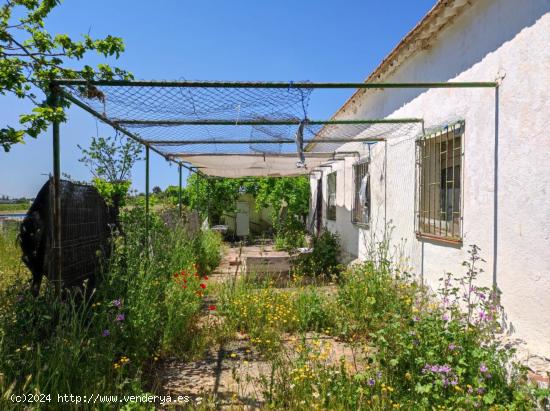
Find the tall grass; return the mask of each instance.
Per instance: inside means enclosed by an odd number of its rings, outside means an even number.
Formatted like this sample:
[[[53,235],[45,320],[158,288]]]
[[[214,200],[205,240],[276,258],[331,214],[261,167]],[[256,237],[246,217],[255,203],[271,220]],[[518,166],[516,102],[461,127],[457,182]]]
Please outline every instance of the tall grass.
[[[17,235],[18,225],[14,223],[12,224],[6,224],[3,230],[0,228],[0,291],[4,290],[15,283],[21,281],[29,275],[29,272],[21,261],[21,251],[16,241]]]
[[[9,402],[9,394],[49,394],[56,400],[58,394],[90,395],[94,393],[128,395],[144,393],[149,385],[148,372],[154,362],[160,357],[171,354],[190,354],[196,334],[194,330],[201,304],[201,297],[209,290],[201,288],[206,274],[218,263],[220,239],[212,233],[200,233],[191,238],[182,226],[169,230],[154,213],[150,219],[150,240],[146,242],[144,209],[136,207],[122,215],[125,236],[117,239],[111,259],[107,261],[98,287],[88,300],[84,299],[79,292],[70,293],[63,302],[59,302],[48,287],[38,298],[32,298],[23,284],[16,284],[5,289],[0,296],[3,306],[0,316],[0,392],[4,406],[14,405]],[[42,408],[82,409],[87,406],[73,404],[56,405],[55,401]],[[185,287],[180,279],[182,271],[190,275]],[[109,406],[94,404],[93,409]]]

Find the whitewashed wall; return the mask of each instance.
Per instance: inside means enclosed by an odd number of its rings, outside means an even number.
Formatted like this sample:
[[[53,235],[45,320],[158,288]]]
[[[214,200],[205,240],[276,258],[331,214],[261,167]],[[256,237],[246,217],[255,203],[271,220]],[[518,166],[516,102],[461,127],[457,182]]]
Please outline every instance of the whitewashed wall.
[[[497,283],[502,292],[508,324],[518,337],[523,338],[533,352],[550,357],[550,140],[548,121],[550,117],[550,0],[486,0],[477,2],[440,34],[437,41],[430,49],[419,52],[383,81],[398,82],[443,81],[492,81],[503,75],[498,104],[498,166]],[[381,238],[385,220],[393,226],[392,242],[402,250],[412,270],[418,274],[422,273],[427,283],[434,286],[444,272],[463,273],[462,262],[468,258],[468,244],[481,246],[483,258],[487,260],[482,282],[487,286],[492,283],[494,237],[495,95],[494,89],[441,89],[368,91],[342,114],[340,118],[424,117],[427,128],[460,119],[465,119],[463,202],[464,231],[462,248],[435,242],[417,240],[414,232],[415,134],[387,142],[387,159],[383,142],[376,144],[371,151],[372,226],[370,230],[359,229],[351,223],[352,192],[353,188],[351,165],[358,159],[351,157],[332,166],[337,172],[337,220],[324,222],[329,229],[340,234],[345,251],[353,256],[363,257],[373,237]],[[328,169],[324,169],[323,178],[325,191]],[[313,175],[311,187],[315,197],[316,183]]]

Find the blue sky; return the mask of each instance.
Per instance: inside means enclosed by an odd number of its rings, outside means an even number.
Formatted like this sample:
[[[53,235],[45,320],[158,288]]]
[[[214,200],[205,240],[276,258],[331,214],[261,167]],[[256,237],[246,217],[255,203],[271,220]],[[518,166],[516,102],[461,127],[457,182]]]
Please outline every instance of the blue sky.
[[[434,4],[434,0],[401,0],[389,1],[361,0],[342,2],[324,0],[280,1],[223,0],[207,1],[160,0],[155,2],[130,0],[66,0],[48,17],[47,28],[52,33],[66,33],[75,37],[89,32],[94,38],[110,34],[123,37],[127,49],[119,60],[108,62],[132,72],[137,79],[162,79],[289,81],[362,81]],[[52,167],[51,131],[34,139],[27,137],[25,145],[17,145],[8,153],[0,152],[0,193],[14,197],[35,195]],[[69,121],[61,126],[61,169],[76,180],[90,180],[90,173],[78,160],[80,154],[77,144],[87,146],[91,136],[112,134],[112,130],[75,106],[68,111]],[[33,108],[29,103],[6,96],[0,96],[0,127],[16,124],[19,115]],[[177,168],[156,155],[152,155],[151,170],[151,186],[177,184]],[[332,98],[319,98],[312,108],[311,118],[328,118],[344,101],[351,91],[334,93]],[[132,175],[134,188],[144,192],[144,162],[137,162]],[[88,65],[104,61],[94,57],[84,60]]]

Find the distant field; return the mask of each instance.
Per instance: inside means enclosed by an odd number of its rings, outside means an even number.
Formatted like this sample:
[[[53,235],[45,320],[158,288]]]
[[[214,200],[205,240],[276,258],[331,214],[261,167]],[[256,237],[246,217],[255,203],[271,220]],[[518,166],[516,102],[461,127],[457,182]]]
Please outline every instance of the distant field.
[[[23,202],[25,203],[4,204],[0,204],[0,213],[14,213],[25,212],[27,211],[29,207],[29,203],[27,202]]]

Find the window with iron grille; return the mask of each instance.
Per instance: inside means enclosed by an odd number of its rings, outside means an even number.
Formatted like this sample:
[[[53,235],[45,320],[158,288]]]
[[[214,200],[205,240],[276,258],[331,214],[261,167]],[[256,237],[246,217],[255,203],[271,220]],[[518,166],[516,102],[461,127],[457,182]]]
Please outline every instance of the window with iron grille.
[[[368,161],[362,161],[353,165],[354,196],[353,200],[352,217],[352,222],[359,225],[368,225],[370,218],[371,199],[370,196],[370,184],[369,165]]]
[[[463,143],[464,123],[460,122],[448,127],[438,132],[427,136],[417,141],[417,165],[418,169],[417,192],[417,236],[431,237],[460,242],[462,237],[462,186],[463,152]]]
[[[327,220],[336,220],[336,178],[337,172],[333,172],[327,175]]]

